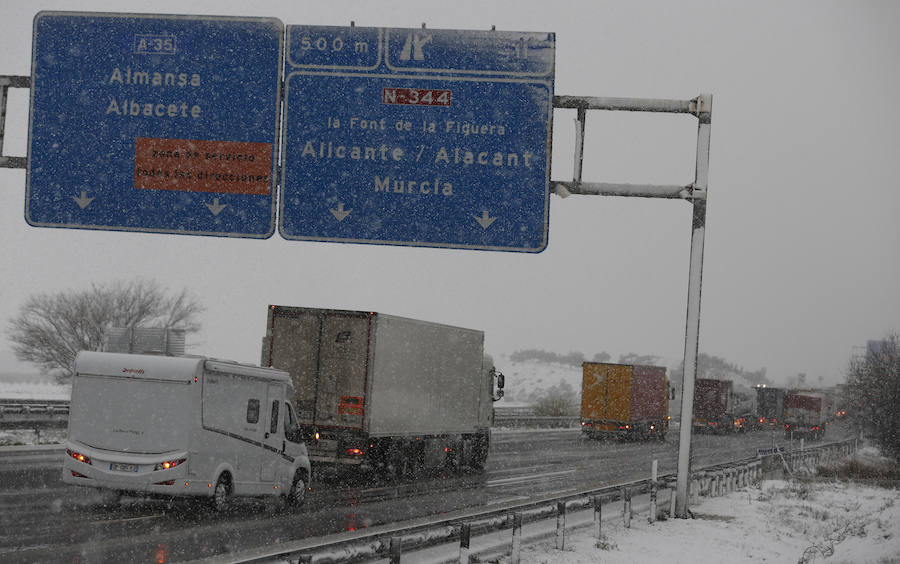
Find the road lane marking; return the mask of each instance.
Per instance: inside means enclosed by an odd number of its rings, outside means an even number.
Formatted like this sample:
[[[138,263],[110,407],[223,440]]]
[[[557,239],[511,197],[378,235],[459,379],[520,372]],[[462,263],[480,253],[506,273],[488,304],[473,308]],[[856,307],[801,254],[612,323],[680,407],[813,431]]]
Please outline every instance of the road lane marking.
[[[539,474],[535,474],[524,476],[493,480],[490,480],[486,482],[487,487],[494,487],[513,483],[530,481],[537,478],[542,478],[574,474],[575,470],[571,469],[563,471]]]

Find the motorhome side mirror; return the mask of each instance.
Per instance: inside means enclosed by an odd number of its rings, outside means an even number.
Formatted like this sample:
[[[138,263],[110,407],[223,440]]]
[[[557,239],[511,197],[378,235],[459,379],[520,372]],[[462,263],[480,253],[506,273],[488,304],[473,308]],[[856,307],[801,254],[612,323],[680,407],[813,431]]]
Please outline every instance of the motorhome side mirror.
[[[498,372],[497,375],[497,387],[500,389],[504,388],[505,384],[505,377],[503,373]]]
[[[298,443],[303,442],[305,438],[300,428],[296,426],[291,427],[291,428],[286,430],[285,436],[287,440],[294,443]]]

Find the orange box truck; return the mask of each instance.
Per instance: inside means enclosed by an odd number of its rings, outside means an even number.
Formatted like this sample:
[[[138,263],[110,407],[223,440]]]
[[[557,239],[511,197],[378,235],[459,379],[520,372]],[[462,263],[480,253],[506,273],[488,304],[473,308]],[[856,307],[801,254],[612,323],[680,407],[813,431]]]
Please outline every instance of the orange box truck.
[[[583,374],[581,408],[581,425],[583,435],[589,438],[659,439],[664,441],[668,428],[668,410],[669,388],[665,367],[587,362],[583,363]]]

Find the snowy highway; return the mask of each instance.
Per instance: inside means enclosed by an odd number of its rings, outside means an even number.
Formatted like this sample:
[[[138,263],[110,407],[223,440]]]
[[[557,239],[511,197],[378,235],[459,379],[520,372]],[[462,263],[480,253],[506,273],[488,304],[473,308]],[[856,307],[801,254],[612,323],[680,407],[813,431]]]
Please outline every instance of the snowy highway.
[[[124,498],[118,506],[104,506],[98,492],[64,485],[59,479],[62,451],[2,451],[0,460],[0,562],[177,562],[230,553],[292,540],[326,536],[383,524],[425,518],[460,509],[483,507],[531,497],[639,479],[649,474],[652,460],[658,460],[661,474],[676,471],[677,443],[672,433],[667,442],[629,443],[584,441],[577,430],[495,430],[487,467],[484,474],[432,475],[391,485],[374,477],[322,476],[315,481],[305,507],[293,514],[274,502],[238,501],[226,514],[216,514],[200,506],[181,501]],[[694,467],[754,456],[757,448],[771,447],[773,436],[765,432],[729,436],[697,435],[694,440]],[[828,431],[833,441],[846,434],[837,424]]]

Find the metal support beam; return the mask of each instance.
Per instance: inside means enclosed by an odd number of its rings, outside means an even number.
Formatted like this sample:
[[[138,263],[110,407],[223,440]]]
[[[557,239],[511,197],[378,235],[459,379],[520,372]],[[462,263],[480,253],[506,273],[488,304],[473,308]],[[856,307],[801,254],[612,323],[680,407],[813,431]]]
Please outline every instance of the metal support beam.
[[[687,306],[681,417],[677,479],[675,516],[679,518],[689,517],[687,492],[690,475],[690,462],[693,415],[693,403],[699,345],[700,312],[706,213],[707,205],[706,195],[708,183],[712,95],[703,95],[700,99],[705,110],[699,117],[694,188],[695,192],[703,194],[703,198],[693,199],[693,216]]]
[[[657,198],[682,199],[690,200],[701,196],[695,193],[692,185],[644,185],[621,183],[601,183],[569,182],[553,181],[552,186],[552,191],[563,198],[573,194]]]
[[[709,113],[709,109],[704,107],[704,103],[711,103],[711,97],[707,95],[702,95],[697,98],[689,100],[600,97],[554,96],[553,104],[554,108],[567,109],[584,109],[616,111],[658,112],[665,113],[688,113],[698,116],[703,113]]]

